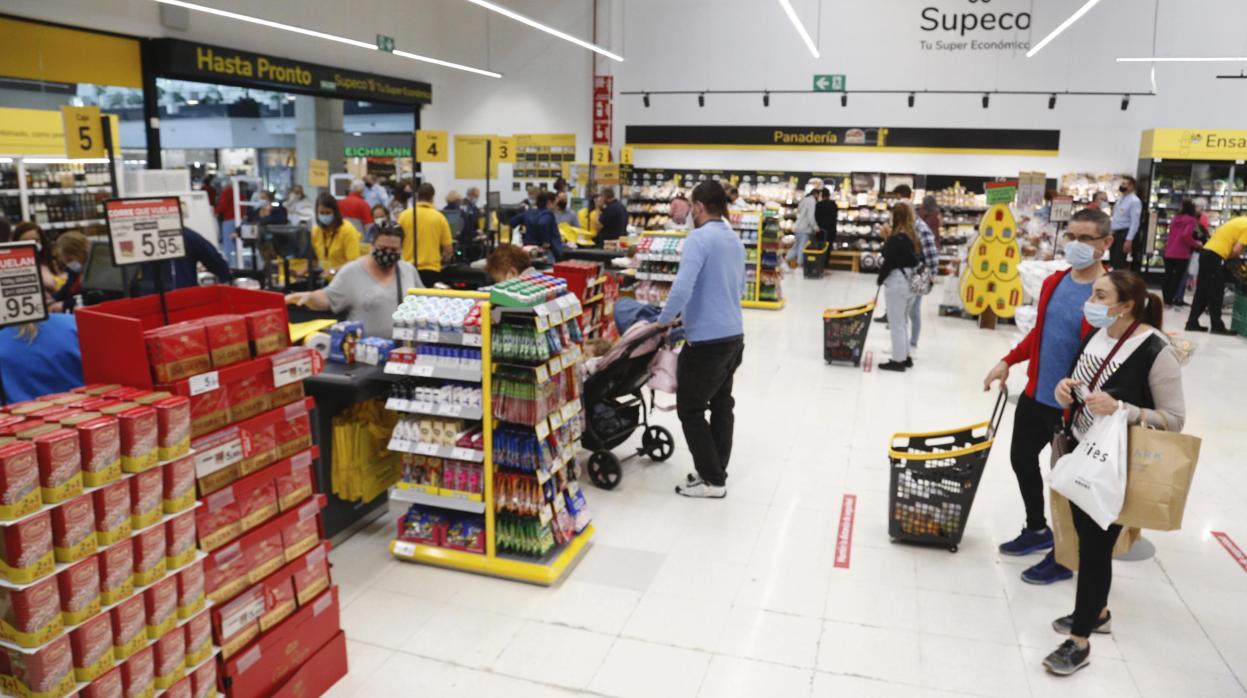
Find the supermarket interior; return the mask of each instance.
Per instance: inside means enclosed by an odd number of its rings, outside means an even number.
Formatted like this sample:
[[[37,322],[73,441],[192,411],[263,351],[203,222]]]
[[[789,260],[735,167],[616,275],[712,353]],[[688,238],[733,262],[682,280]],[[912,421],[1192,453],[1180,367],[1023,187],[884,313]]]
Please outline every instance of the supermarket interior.
[[[256,3],[233,0],[5,0],[0,5],[0,695],[27,698],[723,697],[1247,697],[1247,473],[1242,469],[1247,346],[1247,5],[1241,0],[458,0]]]

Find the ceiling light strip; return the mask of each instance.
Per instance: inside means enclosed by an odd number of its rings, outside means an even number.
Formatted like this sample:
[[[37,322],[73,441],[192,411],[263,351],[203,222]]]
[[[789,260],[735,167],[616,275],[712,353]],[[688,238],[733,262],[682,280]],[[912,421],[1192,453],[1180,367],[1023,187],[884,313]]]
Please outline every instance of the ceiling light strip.
[[[606,49],[573,36],[488,0],[467,0],[471,3],[490,11],[497,13],[541,31],[589,50],[616,61],[623,62],[623,57]]]
[[[181,0],[153,0],[158,3],[173,6],[226,18],[348,45],[373,51],[377,50],[377,45],[349,38],[264,19]],[[393,55],[500,79],[501,74],[447,61],[396,50]]]
[[[796,13],[790,1],[791,0],[779,0],[779,3],[784,10],[789,19],[796,29],[814,58],[820,58],[820,53],[814,42]]]
[[[1026,57],[1030,58],[1035,55],[1059,35],[1080,19],[1084,15],[1100,2],[1100,0],[1088,0],[1085,4],[1057,27],[1026,53]]]

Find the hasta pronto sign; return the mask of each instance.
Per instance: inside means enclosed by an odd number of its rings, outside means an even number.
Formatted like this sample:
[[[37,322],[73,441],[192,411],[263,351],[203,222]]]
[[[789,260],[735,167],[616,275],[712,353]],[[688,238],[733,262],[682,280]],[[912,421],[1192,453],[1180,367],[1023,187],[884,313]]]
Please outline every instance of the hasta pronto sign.
[[[937,5],[924,6],[920,11],[918,24],[921,31],[920,48],[925,51],[951,52],[972,51],[1027,51],[1030,47],[1029,31],[1032,23],[1029,3],[1018,0],[958,0]]]

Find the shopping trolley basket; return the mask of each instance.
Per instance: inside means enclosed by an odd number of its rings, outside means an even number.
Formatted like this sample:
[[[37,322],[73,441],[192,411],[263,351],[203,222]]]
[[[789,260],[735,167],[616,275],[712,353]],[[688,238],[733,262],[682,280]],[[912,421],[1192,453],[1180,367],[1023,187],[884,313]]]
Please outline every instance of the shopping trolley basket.
[[[890,450],[889,535],[893,542],[902,541],[947,546],[951,553],[957,551],[999,423],[1007,403],[1007,391],[1002,387],[989,421],[953,430],[918,434],[898,433],[892,437]]]
[[[877,300],[877,293],[875,299],[863,305],[846,308],[825,310],[823,314],[824,332],[824,358],[827,363],[834,361],[847,361],[859,366]]]

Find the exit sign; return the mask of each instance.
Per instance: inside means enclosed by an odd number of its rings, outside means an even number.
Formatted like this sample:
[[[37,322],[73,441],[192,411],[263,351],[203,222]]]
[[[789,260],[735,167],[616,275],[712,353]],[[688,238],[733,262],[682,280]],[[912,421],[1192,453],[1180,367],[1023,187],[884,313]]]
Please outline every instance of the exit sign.
[[[393,37],[378,34],[376,37],[376,45],[378,50],[392,53],[395,49],[395,41]]]
[[[818,92],[842,92],[846,90],[846,76],[842,74],[827,74],[821,75],[817,74],[813,76],[813,91]]]

